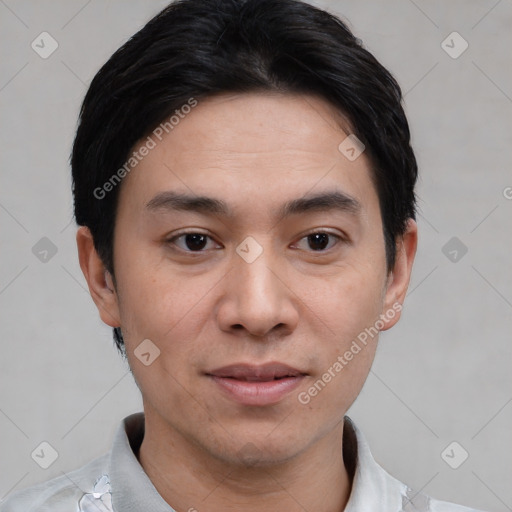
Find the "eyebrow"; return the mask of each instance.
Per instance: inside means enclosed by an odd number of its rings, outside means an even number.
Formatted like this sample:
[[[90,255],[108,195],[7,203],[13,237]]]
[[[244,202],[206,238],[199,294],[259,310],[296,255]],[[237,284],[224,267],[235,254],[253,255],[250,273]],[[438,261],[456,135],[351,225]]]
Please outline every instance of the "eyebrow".
[[[302,197],[288,202],[281,206],[277,213],[277,218],[281,220],[292,215],[321,211],[336,210],[354,215],[358,214],[361,209],[361,203],[353,197],[343,192],[335,190]],[[146,210],[151,211],[190,211],[204,214],[217,215],[229,217],[235,216],[225,201],[209,197],[166,191],[158,194],[146,203]]]
[[[355,215],[359,213],[361,209],[361,204],[353,197],[345,193],[338,191],[329,191],[331,192],[320,193],[299,198],[288,202],[282,207],[278,216],[281,219],[295,214],[299,214],[308,212],[319,211],[336,210]]]

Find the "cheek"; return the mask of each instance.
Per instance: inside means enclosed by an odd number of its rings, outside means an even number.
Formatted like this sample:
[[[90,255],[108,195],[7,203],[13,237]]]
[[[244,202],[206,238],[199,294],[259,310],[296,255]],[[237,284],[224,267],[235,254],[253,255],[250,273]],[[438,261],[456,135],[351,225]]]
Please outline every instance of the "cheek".
[[[161,281],[148,291],[138,287],[138,293],[125,298],[121,310],[121,317],[123,324],[123,331],[129,364],[134,376],[146,399],[151,401],[157,409],[178,410],[186,410],[190,405],[190,396],[186,391],[195,389],[198,368],[196,364],[197,354],[204,351],[208,342],[203,334],[205,330],[205,316],[213,307],[211,302],[193,293],[185,294],[178,284],[166,286]],[[153,362],[146,366],[142,358],[138,358],[140,342],[147,339],[151,340],[149,351],[151,359],[155,356]]]
[[[311,411],[316,410],[319,416],[330,417],[333,426],[342,418],[359,394],[368,375],[375,356],[379,332],[373,328],[379,317],[379,304],[367,288],[360,287],[358,293],[346,288],[338,289],[338,295],[322,309],[325,317],[330,319],[328,333],[324,336],[317,333],[309,349],[318,355],[318,364],[315,368],[315,373],[308,378],[307,386],[298,398],[299,403],[307,406]]]
[[[204,279],[188,279],[175,270],[167,267],[165,261],[158,258],[145,257],[142,251],[138,256],[135,250],[133,255],[123,261],[119,271],[119,302],[121,319],[123,328],[135,340],[128,340],[134,342],[139,338],[146,338],[163,341],[168,338],[172,338],[175,331],[180,329],[183,324],[192,323],[192,329],[194,321],[197,317],[196,308],[204,299],[207,292],[211,287],[213,277],[205,275]]]
[[[360,263],[356,265],[347,265],[323,279],[313,279],[303,278],[297,293],[301,298],[306,306],[306,314],[314,316],[321,319],[327,335],[338,349],[342,349],[346,342],[356,337],[363,330],[375,324],[381,312],[384,296],[385,276],[378,265]]]
[[[311,378],[307,392],[311,399],[310,404],[313,408],[322,408],[327,404],[342,412],[348,408],[359,393],[367,376],[374,358],[378,339],[378,331],[376,327],[382,307],[384,279],[384,274],[375,270],[376,266],[369,265],[346,269],[336,277],[315,285],[315,294],[311,293],[307,310],[311,318],[317,317],[322,321],[317,323],[323,330],[310,333],[314,342],[308,345],[310,350],[319,355],[315,375]]]
[[[119,292],[121,322],[128,356],[135,376],[139,383],[151,386],[159,381],[167,383],[171,394],[177,382],[189,389],[194,376],[199,354],[209,353],[214,342],[213,335],[215,331],[214,317],[212,313],[215,309],[215,284],[221,280],[223,273],[219,271],[213,271],[193,278],[166,267],[165,262],[139,260],[124,266],[122,273],[123,285]],[[150,372],[134,358],[134,353],[141,342],[146,339],[151,340],[160,352],[159,357],[150,365]],[[166,387],[160,384],[160,389]]]

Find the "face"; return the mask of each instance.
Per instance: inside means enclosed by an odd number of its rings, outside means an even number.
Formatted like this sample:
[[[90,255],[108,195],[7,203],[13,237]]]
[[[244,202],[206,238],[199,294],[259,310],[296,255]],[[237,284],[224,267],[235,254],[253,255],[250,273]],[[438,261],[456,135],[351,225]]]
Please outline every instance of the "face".
[[[364,152],[352,162],[337,148],[351,131],[343,128],[331,105],[318,98],[294,95],[242,94],[220,96],[202,101],[160,140],[124,179],[120,192],[114,243],[115,288],[91,290],[105,323],[122,327],[129,363],[143,395],[146,420],[158,423],[215,458],[233,462],[244,455],[244,447],[256,445],[260,461],[287,460],[304,451],[335,430],[362,387],[374,358],[378,332],[396,323],[408,281],[415,244],[414,222],[410,226],[393,272],[387,272],[382,222],[377,194],[371,179],[370,163]]]

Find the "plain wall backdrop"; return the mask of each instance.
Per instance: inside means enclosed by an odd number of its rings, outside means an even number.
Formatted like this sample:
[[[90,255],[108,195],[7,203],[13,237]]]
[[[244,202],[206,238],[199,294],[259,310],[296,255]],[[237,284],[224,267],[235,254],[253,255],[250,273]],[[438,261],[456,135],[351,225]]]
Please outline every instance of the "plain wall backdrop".
[[[435,497],[494,512],[512,510],[512,377],[511,373],[512,279],[510,251],[512,247],[512,59],[512,2],[508,0],[364,0],[325,0],[315,3],[341,16],[402,85],[420,171],[418,190],[420,242],[411,285],[400,324],[381,335],[376,360],[363,391],[349,413],[365,433],[377,461],[392,474],[412,487]],[[110,329],[103,325],[90,297],[77,260],[68,159],[82,99],[93,76],[116,49],[166,5],[167,1],[119,0],[0,0],[0,44],[1,177],[0,200],[1,246],[0,285],[1,336],[0,375],[0,496],[75,469],[107,450],[121,418],[142,408],[139,392],[124,362],[113,347]],[[58,459],[47,469],[40,468],[30,455],[45,440],[58,451]],[[50,39],[40,33],[47,31],[59,46],[48,58],[39,55],[52,49]],[[456,469],[448,466],[460,463],[466,451],[470,456]]]

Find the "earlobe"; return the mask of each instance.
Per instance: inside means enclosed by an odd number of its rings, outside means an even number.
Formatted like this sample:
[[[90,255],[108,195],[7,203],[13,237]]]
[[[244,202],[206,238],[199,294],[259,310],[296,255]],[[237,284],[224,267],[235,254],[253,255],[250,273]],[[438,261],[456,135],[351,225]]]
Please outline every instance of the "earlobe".
[[[387,330],[397,323],[401,314],[402,306],[404,302],[411,276],[413,262],[415,257],[417,246],[417,224],[413,219],[409,219],[405,233],[397,242],[397,248],[395,262],[394,266],[388,280],[384,303],[383,311],[381,317],[385,325],[381,330]]]
[[[101,318],[103,322],[112,327],[120,327],[120,319],[117,294],[115,288],[112,277],[105,267],[94,246],[93,237],[88,227],[79,227],[76,237],[80,266],[87,282],[90,294],[98,309]]]

